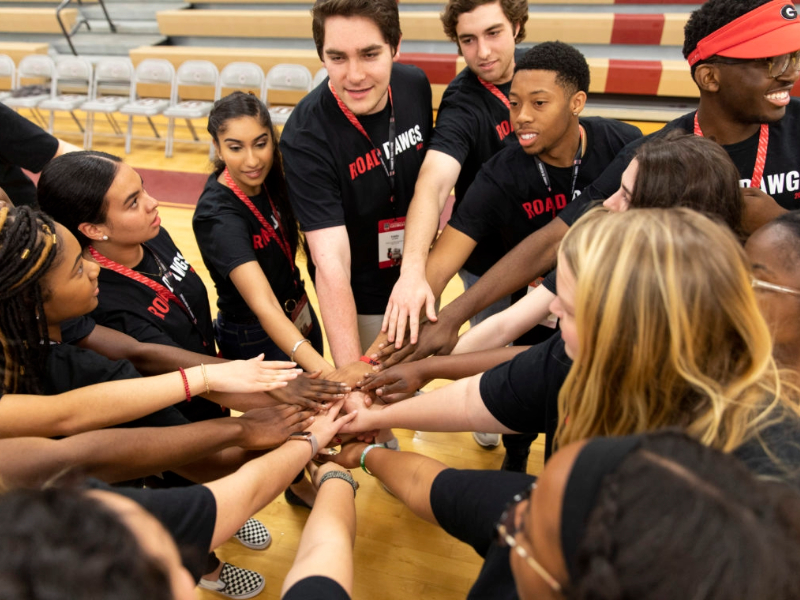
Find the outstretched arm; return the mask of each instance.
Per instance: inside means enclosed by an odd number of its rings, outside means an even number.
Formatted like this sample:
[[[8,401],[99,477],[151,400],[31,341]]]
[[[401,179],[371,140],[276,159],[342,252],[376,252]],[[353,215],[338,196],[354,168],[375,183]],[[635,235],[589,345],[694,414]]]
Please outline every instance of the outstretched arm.
[[[363,391],[374,391],[378,396],[385,397],[392,394],[413,393],[434,379],[443,379],[456,380],[478,374],[513,358],[528,348],[524,346],[514,346],[451,356],[435,356],[415,362],[399,364],[380,372],[367,374],[359,384]]]
[[[458,342],[452,352],[453,355],[477,352],[484,349],[500,347],[510,343],[542,321],[550,314],[549,305],[556,296],[541,284],[524,297],[503,311],[492,316],[461,335]]]
[[[206,484],[217,500],[218,512],[211,548],[215,548],[233,535],[246,520],[270,502],[289,486],[294,478],[313,457],[310,443],[302,440],[289,440],[273,451],[243,465],[236,472],[221,479]],[[344,401],[340,401],[331,407],[327,414],[317,415],[313,424],[306,429],[316,436],[320,448],[326,446],[341,427],[350,422],[358,413],[346,415],[336,420]]]
[[[235,445],[251,445],[255,442],[265,448],[280,443],[291,433],[309,425],[311,414],[292,407],[275,411],[270,421],[259,419],[259,439],[252,439],[252,429],[247,417],[214,419],[197,423],[164,428],[109,429],[86,432],[58,440],[34,437],[24,437],[0,440],[0,451],[5,459],[0,466],[0,477],[7,487],[39,487],[68,469],[76,469],[82,474],[112,483],[149,475],[200,460]]]
[[[389,405],[374,404],[368,408],[359,408],[357,418],[342,430],[345,434],[396,427],[422,431],[448,432],[453,431],[482,431],[496,433],[518,433],[502,425],[486,407],[480,394],[479,384],[481,375],[477,375],[469,378],[460,380],[431,392]]]
[[[456,345],[459,327],[471,317],[501,298],[523,287],[552,268],[555,263],[559,243],[568,230],[567,224],[557,217],[544,227],[528,236],[481,277],[476,284],[441,310],[437,322],[428,324],[420,333],[420,339],[412,353],[398,352],[386,359],[385,365],[390,366],[402,360],[417,360],[435,354],[449,354]]]
[[[183,400],[186,396],[185,384],[180,372],[151,377],[111,381],[77,389],[51,396],[12,394],[4,395],[0,404],[0,437],[38,436],[45,437],[65,436],[127,422],[144,416]],[[210,390],[222,392],[248,392],[265,391],[285,384],[285,379],[296,377],[296,371],[276,371],[259,359],[205,366]],[[184,371],[191,395],[196,395],[204,391],[207,386],[201,367],[194,367]]]
[[[296,583],[302,579],[313,576],[323,576],[332,579],[341,585],[348,594],[352,594],[353,580],[353,548],[356,530],[356,517],[353,488],[349,482],[338,478],[329,478],[320,486],[321,475],[334,470],[345,470],[337,465],[330,463],[314,469],[313,476],[314,485],[318,488],[317,500],[305,525],[294,563],[284,581],[282,591],[282,596]]]
[[[419,329],[419,315],[424,307],[428,320],[435,321],[434,296],[426,277],[426,264],[431,244],[436,236],[440,217],[448,196],[455,185],[461,170],[460,162],[447,154],[434,150],[428,150],[418,176],[414,196],[407,211],[405,236],[401,274],[393,289],[386,310],[382,329],[390,339],[403,339],[407,321],[411,343],[416,343]]]

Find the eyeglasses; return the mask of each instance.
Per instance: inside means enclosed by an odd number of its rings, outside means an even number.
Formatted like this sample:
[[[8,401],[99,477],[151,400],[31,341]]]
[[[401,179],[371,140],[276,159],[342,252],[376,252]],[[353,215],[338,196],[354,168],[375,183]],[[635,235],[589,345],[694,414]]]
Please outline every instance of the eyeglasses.
[[[754,277],[751,277],[751,284],[753,289],[757,289],[800,296],[800,290],[795,289],[771,283],[760,280]]]
[[[537,487],[534,481],[528,489],[514,497],[502,514],[496,526],[500,543],[508,547],[515,552],[557,593],[562,593],[562,585],[517,542],[517,536],[521,534],[524,523],[522,516],[524,512],[520,511],[520,506],[529,500],[532,492]]]
[[[751,59],[743,59],[720,57],[714,57],[703,62],[712,63],[729,64],[733,65],[754,62],[763,64],[767,66],[770,78],[776,78],[780,77],[786,73],[790,66],[793,72],[800,72],[800,50],[794,52],[769,58]]]

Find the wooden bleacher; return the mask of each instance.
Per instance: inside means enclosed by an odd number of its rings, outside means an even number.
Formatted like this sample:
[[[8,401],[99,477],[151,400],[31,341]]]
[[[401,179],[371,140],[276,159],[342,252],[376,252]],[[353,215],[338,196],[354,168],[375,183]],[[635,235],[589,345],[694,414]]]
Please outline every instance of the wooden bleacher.
[[[50,8],[7,7],[0,7],[0,33],[53,34],[60,34],[61,30],[55,15],[55,10]],[[65,27],[69,30],[78,18],[78,11],[74,8],[66,8],[61,13]]]

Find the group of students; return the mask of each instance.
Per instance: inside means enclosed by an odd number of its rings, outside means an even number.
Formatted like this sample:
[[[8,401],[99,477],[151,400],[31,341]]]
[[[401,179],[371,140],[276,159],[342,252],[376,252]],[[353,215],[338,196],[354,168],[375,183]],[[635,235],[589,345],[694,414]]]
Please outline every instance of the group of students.
[[[268,547],[271,534],[251,516],[283,492],[288,502],[311,509],[294,564],[283,585],[284,598],[350,598],[357,484],[347,469],[363,468],[418,515],[472,546],[485,560],[470,598],[800,598],[800,381],[800,213],[791,211],[800,192],[800,157],[795,136],[800,105],[789,93],[800,75],[800,21],[793,5],[780,0],[708,0],[687,21],[684,51],[700,93],[699,108],[645,139],[635,127],[608,119],[581,117],[589,89],[589,67],[577,49],[556,41],[516,51],[525,34],[527,3],[516,0],[448,0],[441,21],[468,64],[446,89],[433,129],[430,86],[421,70],[397,62],[401,38],[396,0],[318,0],[312,9],[313,37],[330,77],[299,103],[278,140],[266,108],[254,95],[236,92],[216,102],[207,123],[218,157],[194,212],[192,228],[220,300],[214,319],[204,284],[161,224],[157,204],[137,172],[112,154],[72,151],[43,133],[27,137],[39,150],[38,210],[25,205],[25,179],[8,165],[14,184],[0,213],[0,338],[2,366],[0,500],[0,577],[10,597],[189,598],[195,585],[232,598],[252,598],[264,589],[263,576],[216,559],[212,550],[233,536],[254,551]],[[392,427],[431,431],[472,431],[483,446],[503,433],[506,456],[501,471],[458,471],[418,454],[398,450]],[[324,358],[321,328],[295,261],[305,251],[335,367]],[[529,445],[538,434],[545,434],[546,466],[538,478],[526,474]],[[436,299],[457,272],[468,291],[436,314]],[[453,187],[457,196],[453,217],[434,243],[439,216]],[[29,130],[23,119],[0,106],[10,136]],[[417,391],[435,377],[455,382],[423,395]],[[10,166],[15,152],[7,144],[0,156]],[[458,327],[472,317],[470,331],[457,338]]]

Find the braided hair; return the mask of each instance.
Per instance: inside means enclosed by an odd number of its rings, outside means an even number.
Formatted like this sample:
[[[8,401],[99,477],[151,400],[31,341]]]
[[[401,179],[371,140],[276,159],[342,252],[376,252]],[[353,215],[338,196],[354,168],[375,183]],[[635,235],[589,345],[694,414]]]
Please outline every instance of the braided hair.
[[[569,597],[574,600],[612,600],[674,598],[692,598],[698,600],[745,600],[756,598],[787,600],[800,597],[800,496],[788,486],[775,482],[759,480],[737,459],[691,441],[685,434],[667,430],[644,437],[640,448],[628,456],[615,471],[605,476],[577,552],[578,579]]]
[[[49,339],[43,305],[46,298],[40,283],[42,277],[53,264],[58,252],[55,222],[44,214],[25,206],[16,208],[0,207],[0,347],[0,373],[2,377],[2,387],[0,395],[7,393],[39,393],[38,376],[49,350]]]

